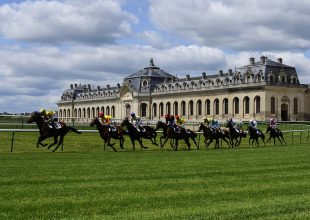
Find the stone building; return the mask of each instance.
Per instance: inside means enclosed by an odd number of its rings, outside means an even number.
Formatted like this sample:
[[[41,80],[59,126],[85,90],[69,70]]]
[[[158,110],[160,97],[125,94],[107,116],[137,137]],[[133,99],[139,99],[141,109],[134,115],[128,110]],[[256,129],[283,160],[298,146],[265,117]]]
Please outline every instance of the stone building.
[[[257,61],[251,57],[249,64],[226,72],[221,70],[216,74],[209,75],[204,72],[199,76],[192,76],[188,75],[184,78],[179,78],[166,72],[153,64],[152,58],[147,67],[125,78],[122,83],[115,86],[97,87],[93,88],[89,85],[80,85],[74,84],[62,94],[61,99],[58,103],[60,119],[66,121],[73,119],[86,123],[101,112],[108,114],[117,119],[122,119],[129,116],[131,112],[135,112],[143,118],[149,120],[163,120],[165,114],[180,115],[190,121],[201,121],[204,116],[221,120],[225,120],[231,117],[241,120],[248,120],[255,118],[260,121],[266,120],[273,117],[281,121],[304,120],[310,120],[310,108],[309,85],[300,84],[295,67],[285,65],[280,57],[276,62],[263,56]]]

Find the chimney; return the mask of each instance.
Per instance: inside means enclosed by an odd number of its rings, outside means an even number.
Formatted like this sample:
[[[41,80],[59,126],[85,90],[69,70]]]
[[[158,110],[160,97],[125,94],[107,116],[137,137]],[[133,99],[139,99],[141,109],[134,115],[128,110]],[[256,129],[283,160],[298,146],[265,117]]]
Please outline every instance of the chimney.
[[[282,64],[282,60],[283,61],[281,57],[277,59],[280,64]]]
[[[202,72],[202,79],[205,79],[206,77],[206,73],[204,72]]]
[[[255,61],[255,58],[251,57],[250,60],[250,65],[254,65]]]
[[[120,86],[120,83],[117,83],[117,87],[119,90]]]
[[[261,55],[260,60],[264,65],[266,63],[267,59],[267,57],[263,56],[262,57]]]
[[[74,88],[72,83],[70,86],[71,90],[72,89]]]
[[[229,76],[230,76],[234,75],[232,73],[232,69],[228,69],[228,72]]]
[[[223,70],[219,70],[219,77],[222,77],[223,75]]]
[[[190,75],[188,75],[190,74],[186,75],[186,79],[187,81],[190,80]]]
[[[97,90],[100,91],[100,86],[97,86]]]
[[[77,84],[74,84],[74,87],[77,88]]]
[[[107,85],[107,89],[110,89],[110,85]]]
[[[88,85],[88,89],[90,90],[91,89],[91,85],[89,83]]]

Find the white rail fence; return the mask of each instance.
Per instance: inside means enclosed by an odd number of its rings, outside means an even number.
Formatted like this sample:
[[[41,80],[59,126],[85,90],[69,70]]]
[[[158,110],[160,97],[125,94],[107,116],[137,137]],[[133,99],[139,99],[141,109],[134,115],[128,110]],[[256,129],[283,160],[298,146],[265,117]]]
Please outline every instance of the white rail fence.
[[[11,141],[11,150],[9,151],[13,152],[14,143],[15,133],[19,133],[34,132],[39,132],[39,130],[37,129],[0,129],[0,133],[3,132],[12,132]],[[294,139],[294,135],[295,133],[299,133],[299,140],[301,143],[303,137],[302,133],[307,133],[307,138],[306,136],[307,141],[309,140],[310,136],[310,130],[308,126],[306,130],[291,130],[281,131],[284,133],[291,133],[291,141],[295,140]],[[80,132],[85,133],[98,133],[98,130],[79,130]],[[203,135],[203,132],[195,132],[199,135],[198,137],[198,141],[200,141],[200,136]],[[63,150],[63,144],[61,147],[61,150]],[[160,133],[163,131],[158,131],[156,132]],[[0,142],[1,144],[1,139]],[[199,147],[199,142],[198,145]]]

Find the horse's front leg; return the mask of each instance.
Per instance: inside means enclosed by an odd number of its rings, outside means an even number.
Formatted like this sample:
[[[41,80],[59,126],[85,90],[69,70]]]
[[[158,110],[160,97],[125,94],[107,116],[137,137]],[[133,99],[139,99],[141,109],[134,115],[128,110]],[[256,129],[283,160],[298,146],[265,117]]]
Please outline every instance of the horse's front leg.
[[[59,142],[55,149],[52,151],[55,152],[61,144],[63,144],[64,136],[63,134],[62,136],[60,136]]]
[[[41,143],[42,141],[46,139],[46,137],[40,135],[37,142],[37,149],[39,146],[40,145],[44,147],[48,144],[46,144]]]
[[[48,146],[48,149],[52,146],[58,143],[58,136],[54,136],[54,142]]]
[[[139,144],[140,142],[140,147],[145,149],[149,148],[144,146],[143,147],[142,138],[141,138],[139,139],[138,140]]]

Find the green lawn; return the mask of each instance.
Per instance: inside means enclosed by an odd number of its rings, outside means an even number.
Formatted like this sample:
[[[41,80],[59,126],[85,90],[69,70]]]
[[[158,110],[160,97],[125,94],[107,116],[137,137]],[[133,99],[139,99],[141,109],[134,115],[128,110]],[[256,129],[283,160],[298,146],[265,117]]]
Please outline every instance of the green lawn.
[[[198,150],[193,146],[191,151],[187,151],[182,141],[178,152],[172,151],[168,145],[162,150],[146,141],[149,150],[141,150],[137,145],[134,153],[127,137],[124,151],[114,153],[109,149],[103,152],[103,146],[98,134],[69,134],[65,139],[64,151],[53,153],[45,148],[35,148],[37,134],[31,133],[15,133],[14,152],[10,153],[11,133],[0,133],[0,219],[310,219],[310,147],[305,136],[300,141],[298,132],[292,141],[291,134],[286,135],[288,144],[284,146],[274,146],[270,144],[258,147],[251,147],[247,145],[247,139],[243,141],[242,146],[235,149],[228,149],[225,145],[218,150],[202,148]],[[115,147],[119,150],[118,142]]]

